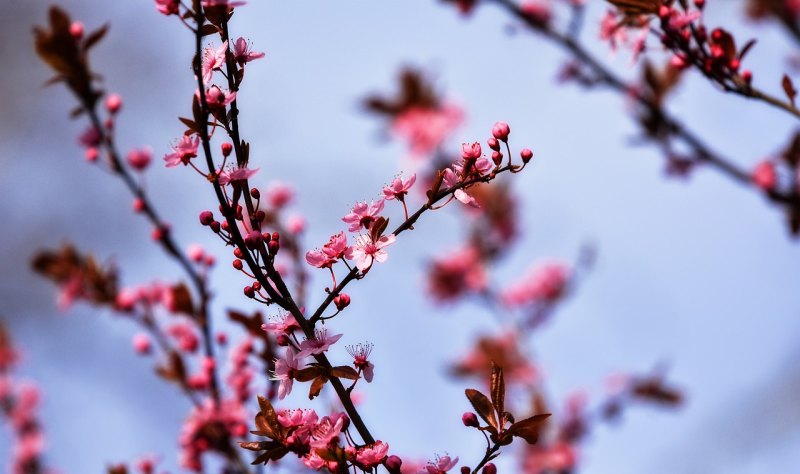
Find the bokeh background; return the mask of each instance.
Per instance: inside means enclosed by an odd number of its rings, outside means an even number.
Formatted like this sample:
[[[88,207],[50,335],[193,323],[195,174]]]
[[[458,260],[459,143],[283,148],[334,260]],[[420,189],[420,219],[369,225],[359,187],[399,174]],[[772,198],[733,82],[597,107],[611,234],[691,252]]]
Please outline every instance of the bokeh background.
[[[587,92],[555,83],[564,54],[534,35],[510,33],[508,16],[493,7],[480,8],[467,20],[435,0],[394,2],[254,1],[233,19],[233,34],[248,37],[268,58],[250,65],[241,96],[242,130],[262,168],[253,183],[261,186],[274,179],[292,183],[299,193],[295,208],[308,218],[307,245],[314,248],[343,226],[339,220],[355,200],[374,197],[394,174],[411,166],[403,143],[383,140],[380,122],[360,110],[358,101],[370,92],[394,90],[397,69],[410,63],[430,72],[442,92],[465,108],[468,117],[451,144],[485,138],[496,119],[511,123],[513,144],[534,148],[537,163],[515,183],[522,199],[523,241],[498,271],[498,278],[512,279],[539,258],[573,259],[584,242],[594,242],[600,255],[595,269],[532,342],[555,401],[577,389],[601,390],[608,373],[648,370],[666,362],[671,378],[688,392],[688,402],[680,411],[630,410],[619,425],[597,429],[581,454],[583,473],[737,473],[790,472],[800,467],[800,300],[797,287],[799,246],[788,235],[782,215],[759,196],[701,168],[686,181],[665,179],[658,150],[630,145],[637,131],[623,100],[611,93]],[[176,467],[177,436],[189,403],[152,373],[152,361],[135,356],[130,346],[133,324],[81,304],[61,315],[54,305],[55,288],[29,271],[29,259],[36,250],[69,241],[118,263],[128,284],[178,278],[181,272],[149,240],[149,226],[131,212],[131,198],[116,180],[85,165],[75,138],[85,125],[65,118],[75,102],[63,88],[41,88],[49,73],[33,54],[31,26],[45,22],[47,1],[4,1],[0,27],[2,122],[0,129],[0,206],[5,224],[0,239],[0,311],[26,355],[21,371],[43,387],[49,464],[71,473],[101,472],[109,463],[134,459],[144,453],[163,453],[167,469]],[[354,304],[335,324],[348,344],[370,339],[375,345],[376,380],[364,392],[363,413],[372,431],[391,444],[392,451],[423,459],[444,451],[473,463],[481,457],[483,440],[460,424],[465,383],[447,378],[446,364],[467,349],[475,336],[494,327],[491,316],[475,305],[436,306],[424,295],[424,262],[459,243],[460,214],[449,209],[425,220],[393,247],[390,260],[351,290]],[[150,1],[109,2],[66,0],[61,3],[90,28],[110,20],[112,32],[94,52],[93,65],[126,103],[118,125],[121,148],[151,144],[158,157],[183,129],[175,116],[186,115],[194,88],[190,66],[192,39],[177,21],[159,15]],[[670,106],[716,149],[748,167],[782,147],[797,122],[780,111],[720,93],[691,73]],[[163,169],[158,162],[147,176],[148,186],[182,242],[200,242],[221,257],[221,245],[197,224],[197,212],[213,206],[213,195],[188,169]],[[753,25],[742,18],[742,1],[710,1],[707,16],[730,28],[736,36],[759,38],[746,63],[766,89],[776,91],[793,46],[774,24]],[[214,271],[216,315],[226,308],[251,308],[241,296],[242,280],[224,263]],[[630,77],[637,73],[626,53],[613,56],[595,38],[604,5],[590,7],[584,36],[609,63]],[[8,432],[0,429],[0,466],[8,458]],[[327,277],[321,271],[311,301],[318,301]],[[295,393],[285,406],[309,406],[302,393]],[[508,455],[500,471],[514,472],[516,461]]]

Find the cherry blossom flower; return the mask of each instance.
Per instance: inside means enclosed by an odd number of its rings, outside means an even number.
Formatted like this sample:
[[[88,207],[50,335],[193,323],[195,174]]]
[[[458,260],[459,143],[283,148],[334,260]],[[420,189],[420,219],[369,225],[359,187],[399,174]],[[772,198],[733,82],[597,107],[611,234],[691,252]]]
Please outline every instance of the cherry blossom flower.
[[[507,287],[502,293],[501,299],[507,306],[520,306],[539,302],[552,303],[562,296],[569,281],[570,269],[568,265],[557,262],[547,262],[530,269],[527,274],[516,283]]]
[[[180,349],[187,352],[192,352],[196,351],[199,345],[199,339],[192,325],[187,322],[179,322],[167,327],[167,333],[175,339]]]
[[[293,348],[287,348],[285,358],[276,359],[275,364],[275,369],[270,380],[275,380],[279,381],[278,396],[282,401],[291,391],[295,372],[299,369],[299,364],[305,356],[298,354],[296,358]]]
[[[194,138],[184,135],[177,144],[171,146],[172,152],[163,157],[167,167],[174,167],[180,165],[178,164],[188,165],[191,159],[197,156],[198,149],[200,142],[200,138],[195,136]]]
[[[243,167],[235,167],[228,170],[221,170],[219,173],[218,180],[221,185],[227,185],[233,182],[247,180],[257,173],[260,168],[250,169],[245,166]]]
[[[178,14],[179,10],[180,0],[155,0],[157,10],[162,14],[167,15]]]
[[[416,174],[413,175],[405,181],[400,177],[395,178],[389,185],[384,186],[383,191],[385,201],[386,200],[391,200],[396,199],[402,202],[415,182],[416,178]]]
[[[482,153],[482,149],[480,143],[476,142],[470,143],[462,143],[462,157],[464,160],[481,158]]]
[[[314,338],[304,340],[300,346],[301,351],[297,354],[296,358],[303,358],[308,356],[321,354],[325,352],[336,342],[342,337],[342,333],[328,337],[327,333],[327,329],[316,329]]]
[[[420,471],[420,474],[444,474],[457,465],[459,458],[457,457],[451,459],[449,455],[446,455],[441,457],[437,456],[435,461],[431,461],[426,465],[424,469]]]
[[[573,470],[577,463],[577,456],[575,448],[572,444],[564,441],[558,441],[549,446],[533,445],[527,447],[526,453],[523,463],[523,471],[527,473],[536,474],[543,474],[551,472],[567,472]]]
[[[346,418],[343,416],[339,416],[335,418],[331,417],[325,416],[319,422],[311,431],[311,438],[310,446],[313,448],[325,448],[335,440],[338,440],[339,435],[341,432]]]
[[[318,422],[318,415],[314,410],[308,409],[295,409],[293,410],[282,410],[277,414],[278,421],[282,426],[289,429],[307,427],[308,431]]]
[[[433,297],[441,301],[449,301],[468,293],[479,292],[486,288],[487,280],[485,265],[478,250],[472,246],[467,246],[435,259],[430,266],[428,277],[428,288]]]
[[[345,215],[341,220],[349,225],[349,232],[357,232],[362,228],[369,230],[371,226],[377,219],[384,208],[384,200],[378,200],[377,202],[373,201],[368,205],[366,201],[356,203],[349,214]]]
[[[373,349],[374,345],[370,343],[360,344],[348,346],[346,348],[347,352],[353,357],[354,361],[353,365],[357,369],[362,372],[365,380],[369,383],[373,380],[374,372],[374,364],[368,361],[368,359]]]
[[[297,235],[303,233],[305,229],[306,225],[306,221],[304,217],[298,214],[293,214],[288,217],[286,222],[286,226],[290,233]]]
[[[318,268],[329,268],[345,255],[347,248],[347,238],[345,232],[341,232],[330,237],[329,242],[324,245],[321,250],[314,250],[306,253],[306,261],[311,265]]]
[[[216,49],[209,47],[204,48],[202,56],[202,75],[203,83],[207,84],[211,81],[214,70],[218,70],[225,64],[226,56],[228,49],[228,41],[225,41]]]
[[[233,51],[234,57],[238,64],[243,65],[248,62],[265,57],[265,52],[255,52],[250,49],[250,46],[244,38],[240,37],[235,41]]]
[[[386,443],[379,440],[373,444],[360,448],[356,457],[356,461],[368,469],[376,466],[382,463],[388,454],[389,445]]]
[[[475,198],[471,196],[462,189],[458,189],[454,191],[454,197],[459,201],[474,208],[480,207]],[[460,180],[456,174],[451,168],[444,169],[443,182],[447,188],[452,188],[456,186],[460,183]]]
[[[300,328],[299,324],[293,314],[287,312],[279,316],[273,317],[266,323],[262,324],[261,328],[266,332],[276,335],[289,334]]]
[[[436,150],[452,131],[459,126],[464,116],[461,108],[454,105],[445,105],[438,108],[411,107],[396,116],[391,125],[392,133],[406,139],[408,143],[413,156],[418,157],[427,155]]]
[[[272,208],[277,209],[281,209],[290,203],[294,196],[294,190],[290,185],[279,181],[273,181],[268,184],[267,189],[265,194],[265,198]]]
[[[223,400],[219,405],[212,399],[208,399],[194,408],[184,423],[179,439],[181,450],[181,467],[197,472],[202,472],[203,466],[201,455],[208,451],[225,452],[229,445],[224,439],[228,437],[240,438],[247,434],[247,415],[243,406],[238,400]]]
[[[226,92],[224,91],[216,85],[213,85],[206,90],[206,99],[209,109],[222,109],[224,108],[236,99],[236,92]]]
[[[355,246],[349,248],[345,256],[349,260],[355,260],[357,268],[363,272],[369,269],[375,261],[382,263],[388,259],[388,253],[383,249],[394,243],[396,239],[392,233],[379,238],[377,242],[373,242],[369,235],[361,235],[357,237]]]

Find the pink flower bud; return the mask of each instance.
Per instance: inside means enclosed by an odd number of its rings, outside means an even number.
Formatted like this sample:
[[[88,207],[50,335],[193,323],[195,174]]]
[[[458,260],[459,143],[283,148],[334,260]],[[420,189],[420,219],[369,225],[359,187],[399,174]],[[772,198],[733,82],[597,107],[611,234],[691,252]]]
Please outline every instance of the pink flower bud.
[[[395,455],[390,455],[386,460],[384,465],[390,474],[400,474],[401,472],[402,462],[401,458]]]
[[[221,150],[224,157],[226,157],[230,155],[233,149],[232,143],[226,142],[221,145]]]
[[[492,129],[492,133],[493,137],[499,140],[504,142],[508,140],[508,137],[510,133],[510,128],[508,124],[501,121],[497,121],[494,125]]]
[[[152,150],[148,147],[140,149],[134,149],[129,152],[127,156],[127,161],[129,165],[133,168],[138,171],[142,171],[147,168],[150,163],[152,159]]]
[[[203,261],[205,254],[203,249],[200,245],[196,244],[190,244],[187,250],[187,254],[190,259],[194,261],[199,263]]]
[[[756,186],[766,191],[773,190],[777,183],[777,175],[774,163],[766,160],[758,164],[754,169],[752,173],[751,178]]]
[[[134,349],[137,353],[142,355],[149,354],[151,350],[151,345],[149,337],[145,334],[139,333],[133,336],[133,345]]]
[[[481,157],[482,151],[480,144],[477,142],[470,144],[466,143],[462,144],[462,157],[465,159],[476,159]]]
[[[334,298],[333,301],[338,311],[340,311],[347,307],[351,303],[351,299],[349,295],[345,293],[342,293]]]
[[[209,226],[214,220],[213,214],[211,211],[205,210],[206,211],[202,211],[199,215],[199,218],[201,225],[205,226]]]
[[[533,153],[530,149],[526,148],[523,148],[520,153],[521,158],[523,162],[523,163],[527,164],[533,157]]]
[[[463,474],[470,474],[471,470],[468,466],[462,466],[460,469],[460,473]]]
[[[135,198],[133,202],[133,210],[138,213],[138,212],[142,212],[145,208],[145,203],[142,199],[138,198]]]
[[[232,262],[233,267],[238,270],[242,270],[243,266],[242,260],[236,259]]]
[[[499,151],[500,149],[500,145],[497,139],[493,137],[487,140],[487,144],[489,148],[495,151]]]
[[[748,70],[744,70],[741,74],[742,79],[749,85],[752,81],[752,71]]]
[[[260,192],[257,188],[253,188],[250,190],[250,194],[253,199],[260,199]]]
[[[492,463],[488,463],[483,467],[482,472],[482,474],[497,474],[497,470],[496,466]]]
[[[280,244],[277,240],[273,240],[269,242],[268,247],[270,254],[273,255],[277,254],[280,248]]]
[[[286,347],[290,344],[290,340],[288,335],[284,334],[279,334],[276,339],[277,344],[282,347]]]
[[[216,335],[216,340],[219,345],[226,345],[227,343],[228,337],[227,339],[227,334],[223,332],[218,332]]]
[[[111,94],[106,98],[105,105],[106,109],[112,114],[116,114],[120,110],[122,106],[122,101],[121,97],[117,94]]]
[[[247,247],[252,250],[258,247],[262,243],[263,239],[261,232],[256,230],[249,233],[244,237],[244,241]]]
[[[462,423],[467,427],[479,427],[479,422],[476,414],[472,412],[465,412],[462,416]]]
[[[254,298],[255,296],[255,290],[250,286],[245,286],[243,290],[243,293],[249,298]]]
[[[75,21],[70,24],[69,31],[70,35],[75,39],[79,40],[83,37],[84,33],[84,26],[80,21]]]
[[[85,153],[85,157],[88,162],[96,162],[99,157],[99,153],[96,147],[91,147],[87,149]]]
[[[503,155],[501,152],[497,151],[493,151],[492,154],[492,160],[494,164],[498,166],[502,163]]]
[[[218,233],[220,232],[221,228],[221,227],[220,223],[216,221],[212,221],[209,225],[213,232]]]

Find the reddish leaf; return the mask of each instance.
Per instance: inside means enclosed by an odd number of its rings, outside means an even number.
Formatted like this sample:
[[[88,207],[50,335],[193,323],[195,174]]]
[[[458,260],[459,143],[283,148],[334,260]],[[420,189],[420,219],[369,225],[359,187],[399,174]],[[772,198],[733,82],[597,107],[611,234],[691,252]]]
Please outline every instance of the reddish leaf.
[[[340,366],[336,367],[333,367],[330,372],[331,375],[339,378],[343,378],[353,380],[357,380],[359,377],[358,372],[353,368],[349,366]]]
[[[202,36],[206,36],[219,33],[219,28],[211,24],[204,24],[200,29]]]
[[[492,403],[498,416],[499,423],[498,430],[501,430],[504,424],[503,419],[503,415],[505,411],[504,407],[505,389],[504,377],[502,368],[498,366],[492,361],[492,369],[490,380]]]
[[[795,98],[797,94],[797,91],[794,86],[792,81],[788,75],[784,74],[782,81],[782,85],[783,89],[793,106],[795,105]]]
[[[534,444],[537,442],[539,433],[544,423],[552,414],[539,414],[515,423],[509,428],[507,433],[511,436],[519,437],[526,440],[530,444]]]
[[[480,392],[474,389],[466,389],[465,394],[468,399],[479,416],[487,423],[496,430],[498,430],[499,426],[494,412],[492,404],[486,396]]]
[[[322,376],[315,378],[310,388],[309,395],[309,399],[312,399],[319,395],[324,385],[324,384],[328,382],[328,378],[325,376]]]
[[[184,283],[180,283],[171,288],[172,304],[172,310],[179,313],[183,313],[189,315],[194,315],[194,306],[192,302],[192,298],[188,288]]]
[[[310,366],[303,369],[296,371],[294,375],[295,380],[302,382],[307,382],[324,375],[325,371],[322,367],[318,366]]]
[[[110,25],[107,23],[90,34],[89,34],[83,44],[83,48],[87,51],[94,46],[105,36],[109,29]]]

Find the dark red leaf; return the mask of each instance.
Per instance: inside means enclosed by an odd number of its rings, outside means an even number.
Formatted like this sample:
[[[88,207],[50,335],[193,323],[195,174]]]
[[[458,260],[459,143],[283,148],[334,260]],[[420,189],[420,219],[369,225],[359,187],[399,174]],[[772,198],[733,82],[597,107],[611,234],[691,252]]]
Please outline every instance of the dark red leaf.
[[[466,389],[465,394],[468,399],[479,416],[487,423],[496,430],[499,430],[499,426],[491,401],[482,393],[474,389]]]

